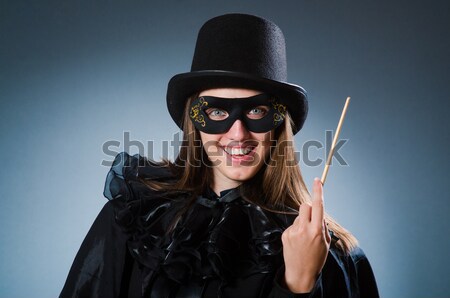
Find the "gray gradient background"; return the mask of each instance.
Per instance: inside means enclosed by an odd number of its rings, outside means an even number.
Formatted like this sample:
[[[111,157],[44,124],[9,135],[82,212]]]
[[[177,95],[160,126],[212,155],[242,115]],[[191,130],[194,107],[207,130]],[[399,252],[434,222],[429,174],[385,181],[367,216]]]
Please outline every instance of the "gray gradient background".
[[[106,200],[102,195],[105,176],[109,168],[100,164],[103,159],[112,160],[102,150],[102,144],[109,140],[123,141],[123,132],[128,131],[132,140],[155,142],[154,158],[161,156],[162,141],[171,139],[178,130],[169,117],[165,104],[166,85],[171,76],[189,69],[197,31],[203,22],[213,16],[229,12],[247,12],[273,19],[283,30],[287,40],[289,81],[304,86],[310,95],[310,113],[305,126],[295,139],[299,147],[309,140],[325,141],[325,130],[335,129],[346,95],[353,98],[340,138],[349,140],[340,151],[349,166],[332,166],[325,188],[326,208],[337,220],[354,233],[371,261],[382,297],[450,297],[448,215],[450,210],[448,174],[450,67],[450,1],[277,1],[178,1],[82,1],[0,1],[0,130],[1,144],[0,199],[0,297],[54,297],[58,295],[77,250],[94,219]],[[310,186],[314,176],[320,176],[324,165],[309,167],[302,164],[306,181]],[[324,158],[324,150],[311,150],[311,158]],[[132,147],[129,153],[136,153],[136,147]]]

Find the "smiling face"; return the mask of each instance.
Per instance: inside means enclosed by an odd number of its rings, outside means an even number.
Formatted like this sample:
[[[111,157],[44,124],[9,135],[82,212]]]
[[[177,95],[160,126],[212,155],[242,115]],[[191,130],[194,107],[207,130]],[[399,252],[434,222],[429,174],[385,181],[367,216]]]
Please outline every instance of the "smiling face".
[[[201,140],[213,168],[214,179],[214,183],[211,187],[218,194],[223,190],[236,187],[245,181],[253,177],[262,167],[269,152],[274,129],[264,132],[253,132],[247,129],[247,128],[241,119],[236,119],[229,129],[221,133],[207,133],[200,131]],[[245,89],[226,88],[204,90],[198,97],[206,96],[210,96],[230,99],[251,97],[262,93],[258,91]],[[204,112],[209,119],[218,123],[227,119],[230,115],[226,110],[212,106],[209,106]],[[269,107],[265,105],[258,105],[245,110],[243,113],[248,119],[253,120],[261,119],[268,114]]]

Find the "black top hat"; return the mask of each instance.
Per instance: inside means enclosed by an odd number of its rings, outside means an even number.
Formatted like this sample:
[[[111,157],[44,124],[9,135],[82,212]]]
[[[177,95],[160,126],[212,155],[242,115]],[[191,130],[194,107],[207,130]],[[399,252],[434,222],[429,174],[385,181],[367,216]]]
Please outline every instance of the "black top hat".
[[[181,129],[184,108],[187,98],[197,92],[208,89],[226,87],[231,87],[253,89],[268,93],[276,97],[279,102],[286,105],[294,123],[293,132],[297,133],[302,127],[308,113],[308,104],[305,90],[299,86],[287,83],[287,67],[284,35],[279,27],[271,21],[255,16],[243,14],[226,14],[209,20],[202,27],[199,32],[192,64],[191,72],[179,74],[172,77],[168,84],[167,99],[168,110],[173,119]]]

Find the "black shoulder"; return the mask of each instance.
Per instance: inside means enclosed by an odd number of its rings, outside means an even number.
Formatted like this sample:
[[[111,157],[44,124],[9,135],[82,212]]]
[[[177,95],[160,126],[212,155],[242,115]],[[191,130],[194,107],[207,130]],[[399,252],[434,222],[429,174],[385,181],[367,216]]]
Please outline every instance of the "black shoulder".
[[[359,293],[361,297],[370,297],[378,298],[379,294],[376,279],[371,265],[364,251],[360,247],[356,247],[351,251],[349,256],[352,260],[354,264],[355,271],[358,283],[358,287]]]
[[[143,184],[142,180],[165,181],[169,181],[174,179],[174,176],[171,172],[168,167],[150,160],[138,154],[132,156],[125,152],[117,154],[107,175],[103,193],[106,198],[110,200],[122,198],[122,200],[129,201],[134,192],[140,190],[148,190],[148,187]]]
[[[352,250],[349,255],[355,264],[357,264],[361,261],[363,261],[367,260],[366,254],[365,253],[362,248],[361,248],[358,246],[353,249]]]

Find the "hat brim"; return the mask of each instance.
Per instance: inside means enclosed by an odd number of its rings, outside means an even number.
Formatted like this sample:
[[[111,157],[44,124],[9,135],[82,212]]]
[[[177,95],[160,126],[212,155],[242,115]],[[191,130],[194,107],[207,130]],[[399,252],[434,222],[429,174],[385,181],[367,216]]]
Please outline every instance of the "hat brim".
[[[182,129],[183,114],[187,98],[197,92],[209,89],[218,88],[243,88],[257,90],[270,94],[276,97],[279,102],[286,105],[294,124],[293,133],[295,134],[302,128],[308,112],[308,104],[306,92],[303,88],[297,85],[272,80],[254,76],[244,73],[227,71],[209,70],[197,71],[179,74],[174,76],[168,83],[167,100],[167,104],[170,115],[178,126]]]

